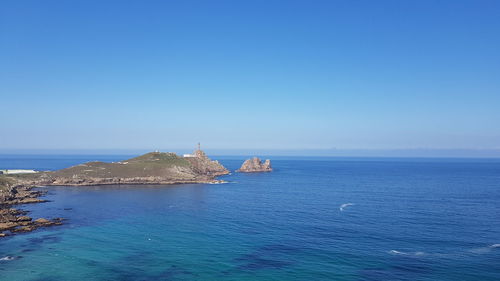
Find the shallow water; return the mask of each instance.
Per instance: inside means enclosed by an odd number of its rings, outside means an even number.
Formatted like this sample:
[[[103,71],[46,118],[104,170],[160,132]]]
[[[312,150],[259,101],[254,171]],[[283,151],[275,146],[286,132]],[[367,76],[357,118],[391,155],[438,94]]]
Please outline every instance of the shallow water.
[[[35,217],[64,217],[68,219],[64,226],[49,228],[0,240],[0,280],[328,280],[500,280],[500,160],[332,158],[273,158],[275,172],[262,174],[234,174],[224,177],[230,184],[155,186],[133,185],[86,187],[51,187],[46,198],[52,202],[24,206]],[[56,169],[88,160],[112,161],[127,158],[122,156],[38,157],[0,156],[0,168]],[[231,170],[238,168],[244,158],[217,158]]]

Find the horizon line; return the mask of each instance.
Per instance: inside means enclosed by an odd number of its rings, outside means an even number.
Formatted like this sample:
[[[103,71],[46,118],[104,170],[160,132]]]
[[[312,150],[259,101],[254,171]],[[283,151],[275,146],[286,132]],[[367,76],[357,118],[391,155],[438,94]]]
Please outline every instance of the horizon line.
[[[381,149],[374,148],[342,149],[337,148],[327,149],[268,149],[241,148],[221,149],[215,148],[213,149],[204,149],[209,155],[218,156],[248,156],[252,155],[267,156],[323,157],[378,157],[395,158],[399,157],[422,158],[500,158],[500,148],[403,148]],[[128,148],[108,149],[104,148],[94,149],[47,149],[0,149],[0,154],[5,155],[109,155],[133,155],[142,154],[155,151],[166,152],[172,152],[181,155],[185,152],[194,150],[190,148],[150,149]]]

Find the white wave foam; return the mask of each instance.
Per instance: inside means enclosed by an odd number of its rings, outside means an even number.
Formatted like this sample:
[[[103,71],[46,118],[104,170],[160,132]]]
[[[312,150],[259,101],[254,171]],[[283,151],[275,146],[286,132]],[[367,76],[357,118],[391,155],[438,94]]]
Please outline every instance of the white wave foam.
[[[395,255],[417,256],[422,256],[426,254],[427,253],[419,251],[415,252],[404,252],[395,250],[391,250],[387,253]]]
[[[395,250],[391,250],[387,253],[393,254],[400,255],[406,255],[406,253]]]
[[[218,181],[216,182],[210,182],[207,184],[226,184],[230,182],[225,181]]]
[[[404,252],[395,250],[391,250],[387,252],[390,254],[396,255],[417,256],[429,255],[436,256],[447,256],[457,254],[459,253],[449,253],[445,254],[435,253],[428,254],[424,252]],[[489,253],[493,251],[495,251],[495,249],[500,248],[500,244],[492,244],[492,245],[484,247],[469,249],[468,252],[476,254],[484,254]]]
[[[0,257],[0,261],[8,261],[13,260],[16,258],[12,256],[6,256],[1,258]]]
[[[491,251],[491,247],[484,247],[482,248],[477,248],[469,250],[471,252],[477,254],[481,254],[486,253]]]
[[[341,205],[340,206],[340,211],[344,211],[344,207],[345,209],[346,207],[356,205],[353,203],[346,203]]]
[[[487,253],[493,250],[493,249],[500,248],[500,244],[492,244],[492,245],[485,247],[478,248],[472,249],[471,248],[470,252],[478,254],[482,254]]]

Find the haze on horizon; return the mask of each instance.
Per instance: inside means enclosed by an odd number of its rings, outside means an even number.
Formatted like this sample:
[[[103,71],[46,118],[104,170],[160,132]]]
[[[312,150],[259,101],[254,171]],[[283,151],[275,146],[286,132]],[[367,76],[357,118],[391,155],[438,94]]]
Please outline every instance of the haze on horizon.
[[[335,149],[350,151],[432,151],[444,150],[452,156],[468,151],[500,157],[500,92],[500,2],[496,1],[256,1],[4,1],[0,10],[0,83],[1,117],[0,152],[31,150],[131,150],[165,148],[189,148],[199,141],[206,147],[214,150],[283,151],[322,151]]]

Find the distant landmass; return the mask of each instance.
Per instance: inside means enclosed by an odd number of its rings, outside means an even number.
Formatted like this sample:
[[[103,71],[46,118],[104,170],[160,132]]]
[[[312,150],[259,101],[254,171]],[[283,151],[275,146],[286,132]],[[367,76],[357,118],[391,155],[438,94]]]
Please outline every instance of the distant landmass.
[[[152,152],[130,159],[111,163],[95,161],[81,164],[61,170],[48,172],[4,174],[0,175],[0,238],[13,233],[30,231],[42,226],[47,226],[61,224],[61,218],[56,218],[51,221],[43,218],[36,220],[27,217],[25,212],[10,208],[11,205],[43,202],[45,201],[38,198],[43,192],[30,190],[36,186],[50,186],[65,185],[78,186],[124,184],[173,184],[196,183],[223,183],[224,181],[215,179],[219,176],[229,174],[228,170],[217,161],[213,161],[199,148],[192,153],[181,156],[174,153]]]
[[[190,183],[215,183],[222,182],[214,177],[230,173],[229,171],[217,161],[210,160],[202,150],[196,150],[193,154],[183,157],[174,153],[154,152],[148,153],[131,159],[110,163],[97,161],[80,164],[75,166],[60,170],[51,172],[42,172],[34,174],[26,174],[12,175],[11,178],[17,181],[18,184],[27,185],[76,185],[74,186],[117,184],[167,184]]]

